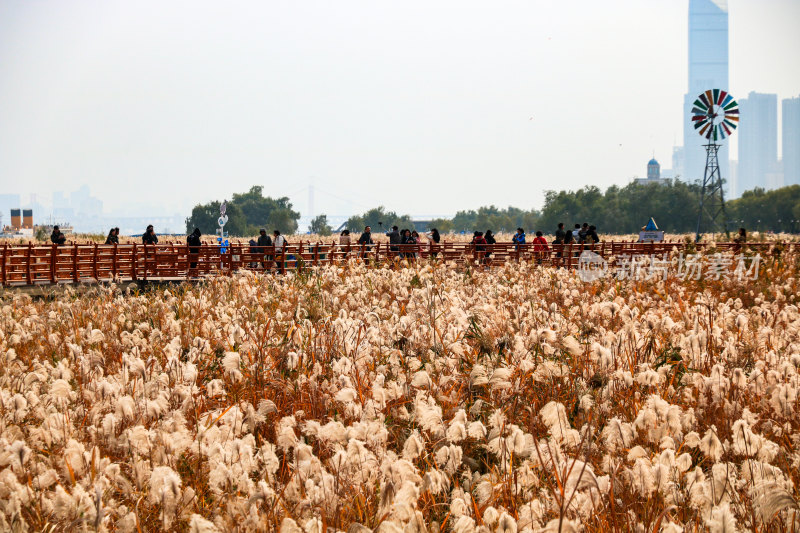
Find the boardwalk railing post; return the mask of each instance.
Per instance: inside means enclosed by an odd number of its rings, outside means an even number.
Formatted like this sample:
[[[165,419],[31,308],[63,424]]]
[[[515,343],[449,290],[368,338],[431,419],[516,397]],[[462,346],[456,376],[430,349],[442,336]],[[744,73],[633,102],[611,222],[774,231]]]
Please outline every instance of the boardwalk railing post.
[[[93,273],[95,280],[95,281],[99,282],[98,267],[97,262],[98,264],[98,245],[96,242],[94,245],[93,272]]]
[[[117,279],[117,253],[118,249],[116,243],[113,243],[112,267],[112,279],[115,280]]]
[[[137,246],[134,242],[132,250],[132,257],[131,262],[132,268],[132,272],[131,276],[133,281],[137,281]]]
[[[73,282],[77,284],[79,282],[78,261],[78,247],[79,245],[75,242],[73,250]]]
[[[57,253],[58,249],[57,245],[54,242],[51,246],[50,261],[50,279],[53,284],[58,283],[57,274],[57,265],[58,257]]]
[[[144,270],[142,279],[146,282],[148,278],[148,250],[149,246],[147,244],[143,244],[143,263],[144,265],[143,272]]]
[[[30,241],[28,244],[27,255],[26,264],[27,262],[26,276],[27,284],[32,285],[32,244]]]
[[[2,265],[0,265],[0,269],[2,269],[2,285],[5,286],[7,285],[7,263],[6,265],[7,257],[7,245],[3,243],[2,261]]]

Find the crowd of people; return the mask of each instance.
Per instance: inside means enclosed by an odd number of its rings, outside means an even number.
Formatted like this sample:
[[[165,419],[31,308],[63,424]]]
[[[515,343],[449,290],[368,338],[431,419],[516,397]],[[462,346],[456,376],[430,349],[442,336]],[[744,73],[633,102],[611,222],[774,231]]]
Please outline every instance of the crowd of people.
[[[437,228],[432,228],[429,232],[421,234],[415,230],[400,229],[395,225],[384,234],[389,240],[389,251],[399,259],[415,260],[421,249],[423,235],[427,240],[431,257],[439,255],[436,245],[441,242],[441,236]],[[537,263],[542,263],[544,257],[550,250],[550,245],[589,244],[598,243],[600,240],[594,225],[576,223],[573,230],[566,230],[563,223],[559,223],[550,243],[541,230],[535,232],[531,248]],[[286,240],[279,230],[274,230],[271,237],[265,229],[260,229],[258,238],[249,240],[250,252],[263,255],[261,263],[264,268],[286,259],[280,256]],[[491,229],[484,232],[474,231],[471,243],[480,263],[487,265],[491,264],[493,250],[491,246],[498,243]],[[364,259],[368,260],[367,256],[374,244],[371,227],[367,225],[357,240],[353,242],[349,230],[341,231],[338,244],[342,250],[348,250],[352,244],[362,246]],[[196,268],[202,243],[200,228],[195,228],[193,232],[187,236],[191,268]],[[518,227],[511,240],[517,251],[528,242],[524,228]],[[142,236],[142,243],[146,245],[154,245],[159,242],[153,226],[149,224]],[[65,235],[59,230],[59,226],[55,226],[50,238],[54,244],[63,245],[66,240]],[[119,227],[109,230],[105,244],[119,244]],[[562,252],[559,246],[556,252],[557,257],[561,257]]]
[[[549,250],[548,244],[597,244],[600,240],[594,225],[576,223],[573,230],[564,230],[564,223],[559,223],[551,243],[547,241],[542,231],[536,231],[532,242],[535,253]],[[421,235],[416,230],[400,229],[395,224],[385,235],[389,240],[390,251],[397,253],[399,257],[412,258],[417,254],[408,251],[410,245],[423,244],[422,235],[429,243],[438,244],[442,240],[438,229],[434,228],[430,231]],[[282,248],[286,241],[279,230],[274,230],[271,237],[265,229],[261,229],[257,240],[251,239],[249,244],[256,249],[257,253],[271,247]],[[339,237],[339,245],[345,247],[353,244],[373,246],[371,226],[367,226],[354,244],[349,230],[342,231]],[[475,231],[471,243],[475,246],[477,251],[487,252],[487,246],[498,243],[491,229],[484,232]],[[148,225],[142,236],[142,243],[150,245],[159,243],[153,225]],[[526,243],[526,234],[524,228],[519,227],[511,238],[517,248]],[[66,237],[56,224],[51,235],[51,242],[60,245],[66,243]],[[188,245],[199,250],[201,233],[198,227],[187,238]],[[119,244],[119,227],[110,229],[104,244]]]

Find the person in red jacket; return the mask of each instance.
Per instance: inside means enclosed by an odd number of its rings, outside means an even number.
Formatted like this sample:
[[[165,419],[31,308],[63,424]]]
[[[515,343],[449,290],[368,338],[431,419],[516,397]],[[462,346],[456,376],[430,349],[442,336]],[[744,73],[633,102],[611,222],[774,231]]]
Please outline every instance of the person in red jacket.
[[[536,259],[537,264],[541,264],[543,259],[548,251],[549,253],[549,247],[547,241],[543,236],[543,231],[537,231],[536,236],[532,242],[533,244],[533,249]]]
[[[485,263],[486,258],[486,254],[487,242],[483,235],[483,233],[479,231],[475,231],[474,234],[473,239],[471,243],[474,247],[474,251],[479,264]]]

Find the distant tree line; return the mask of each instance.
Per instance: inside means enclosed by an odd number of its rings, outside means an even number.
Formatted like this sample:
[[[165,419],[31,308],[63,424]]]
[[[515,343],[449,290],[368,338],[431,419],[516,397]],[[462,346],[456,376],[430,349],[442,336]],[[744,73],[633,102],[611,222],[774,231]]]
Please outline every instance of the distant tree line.
[[[615,234],[637,233],[653,216],[660,229],[672,233],[692,233],[696,228],[700,185],[671,179],[664,185],[631,183],[623,187],[610,186],[604,192],[595,186],[587,186],[576,191],[546,191],[542,210],[485,206],[474,210],[458,211],[453,218],[434,219],[429,226],[438,228],[440,232],[470,232],[475,230],[512,231],[521,226],[528,232],[539,230],[551,235],[560,221],[570,228],[576,223],[590,222],[602,233]],[[731,232],[742,226],[750,230],[800,232],[800,184],[769,191],[759,188],[745,192],[740,198],[726,202],[727,221]],[[286,197],[275,199],[263,196],[263,186],[253,186],[248,192],[234,194],[227,206],[228,222],[225,227],[231,236],[254,236],[262,226],[270,232],[276,228],[286,234],[296,233],[300,216]],[[369,225],[377,233],[396,225],[401,228],[416,229],[410,215],[401,215],[380,206],[349,218],[344,226],[352,232],[359,232]],[[196,205],[187,219],[187,233],[197,227],[206,235],[217,231],[220,201]],[[332,229],[323,213],[311,220],[311,233],[330,236]]]
[[[614,185],[602,192],[597,186],[587,186],[576,191],[546,191],[543,210],[526,210],[514,207],[500,208],[492,205],[473,210],[460,211],[452,218],[440,218],[432,221],[429,227],[436,227],[441,232],[470,232],[475,230],[512,231],[521,226],[528,232],[539,230],[552,235],[560,221],[569,229],[576,223],[587,222],[597,226],[600,233],[621,234],[637,233],[653,216],[660,229],[672,233],[690,233],[696,230],[698,205],[701,189],[700,184],[671,180],[664,184],[638,184],[634,182],[622,187]],[[750,230],[800,232],[800,184],[769,191],[759,188],[746,192],[738,199],[726,202],[726,218],[731,232],[742,226]],[[347,226],[351,231],[361,231],[365,225],[371,225],[376,232],[380,220],[385,228],[394,225],[415,229],[411,218],[379,207],[348,219]]]
[[[230,235],[240,237],[257,235],[260,228],[266,229],[270,235],[275,228],[285,234],[292,234],[297,232],[300,213],[292,209],[292,205],[287,197],[276,198],[263,197],[263,186],[254,186],[247,192],[233,194],[232,199],[228,201],[226,211],[228,219],[225,229]],[[206,204],[199,204],[194,207],[190,217],[186,218],[187,233],[191,232],[195,227],[199,228],[203,234],[213,234],[217,231],[221,202],[214,201]]]

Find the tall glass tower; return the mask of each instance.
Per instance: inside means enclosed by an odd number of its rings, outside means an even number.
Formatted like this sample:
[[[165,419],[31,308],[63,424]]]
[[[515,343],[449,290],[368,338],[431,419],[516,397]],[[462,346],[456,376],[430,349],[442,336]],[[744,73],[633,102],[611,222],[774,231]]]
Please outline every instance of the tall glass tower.
[[[784,99],[782,102],[782,152],[784,176],[784,185],[800,185],[800,96],[794,98]]]
[[[684,167],[681,179],[690,182],[703,179],[705,164],[706,152],[702,145],[708,141],[697,134],[690,119],[692,104],[697,96],[703,91],[716,88],[729,90],[728,63],[728,11],[727,0],[689,0],[688,51],[689,68],[688,91],[684,99]],[[720,171],[723,179],[730,180],[729,149],[726,141],[718,152]],[[727,198],[728,186],[725,190]]]
[[[740,106],[740,118],[738,146],[738,180],[737,195],[757,187],[770,189],[781,184],[771,183],[769,178],[777,173],[778,133],[777,121],[778,111],[778,101],[777,94],[766,94],[750,92],[748,96],[739,100]]]

